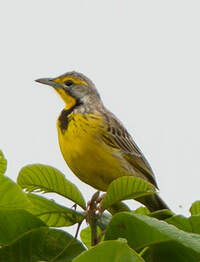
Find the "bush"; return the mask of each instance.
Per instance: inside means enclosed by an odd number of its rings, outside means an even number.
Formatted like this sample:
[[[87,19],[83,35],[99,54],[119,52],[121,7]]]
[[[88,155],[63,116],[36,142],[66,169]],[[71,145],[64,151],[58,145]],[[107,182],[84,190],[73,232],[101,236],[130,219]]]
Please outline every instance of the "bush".
[[[175,214],[168,210],[163,210],[150,213],[147,208],[143,207],[133,210],[122,202],[123,200],[132,199],[155,193],[155,188],[150,184],[138,178],[130,177],[119,178],[111,183],[104,198],[99,203],[99,192],[94,194],[87,209],[84,197],[76,186],[66,179],[60,171],[53,167],[39,164],[29,165],[22,168],[18,175],[17,184],[5,176],[7,162],[0,150],[0,261],[33,262],[43,261],[60,262],[79,262],[100,261],[109,262],[113,261],[126,262],[142,261],[153,262],[177,262],[200,261],[200,201],[195,202],[190,209],[191,216],[188,218]],[[37,192],[44,193],[53,192],[73,201],[75,206],[71,208],[59,204],[42,196]],[[68,227],[77,223],[77,230],[74,237],[58,227]],[[80,226],[85,219],[89,225],[80,231],[80,242],[77,238]]]

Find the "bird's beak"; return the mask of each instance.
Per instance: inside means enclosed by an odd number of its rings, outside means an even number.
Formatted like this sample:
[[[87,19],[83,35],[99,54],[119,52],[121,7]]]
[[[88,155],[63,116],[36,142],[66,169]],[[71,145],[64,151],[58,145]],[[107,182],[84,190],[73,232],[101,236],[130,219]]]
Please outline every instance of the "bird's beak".
[[[52,78],[43,78],[35,80],[37,82],[47,85],[54,86],[55,83]]]
[[[59,84],[55,82],[53,78],[40,78],[42,79],[38,79],[34,81],[47,85],[54,87],[55,89],[59,89],[60,87],[60,85]]]

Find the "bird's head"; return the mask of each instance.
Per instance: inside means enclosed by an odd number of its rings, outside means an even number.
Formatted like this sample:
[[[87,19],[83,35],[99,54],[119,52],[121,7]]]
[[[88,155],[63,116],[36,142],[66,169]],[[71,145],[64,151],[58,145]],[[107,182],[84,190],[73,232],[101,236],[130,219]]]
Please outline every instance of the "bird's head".
[[[60,96],[66,104],[65,108],[68,110],[80,105],[84,105],[91,102],[91,101],[100,100],[99,94],[98,93],[92,81],[82,74],[72,71],[74,72],[69,72],[55,78],[45,78],[37,79],[36,82],[52,86]]]

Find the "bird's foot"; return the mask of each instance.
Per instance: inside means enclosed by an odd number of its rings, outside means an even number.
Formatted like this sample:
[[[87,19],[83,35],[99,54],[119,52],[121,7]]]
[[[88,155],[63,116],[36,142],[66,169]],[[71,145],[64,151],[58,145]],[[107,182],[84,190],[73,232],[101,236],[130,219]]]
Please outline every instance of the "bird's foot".
[[[98,203],[97,207],[98,215],[100,218],[103,212],[102,207],[102,201],[103,201],[106,194],[107,193],[103,193],[101,196],[100,195],[96,201]]]
[[[100,217],[102,214],[102,207],[101,209],[102,202],[105,196],[105,194],[100,195],[100,191],[97,191],[87,203],[87,207],[85,212],[86,220],[88,223],[88,218],[92,215],[98,215]]]

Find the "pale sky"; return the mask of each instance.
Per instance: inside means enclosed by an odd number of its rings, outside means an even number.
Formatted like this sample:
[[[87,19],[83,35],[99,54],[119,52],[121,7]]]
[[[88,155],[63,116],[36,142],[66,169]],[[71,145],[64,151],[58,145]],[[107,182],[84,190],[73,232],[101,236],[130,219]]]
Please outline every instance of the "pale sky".
[[[34,82],[37,78],[56,76],[72,70],[81,72],[88,76],[96,85],[107,108],[117,115],[124,124],[149,161],[155,173],[161,196],[175,212],[188,216],[188,209],[194,201],[200,199],[200,156],[199,152],[200,148],[200,102],[200,1],[173,1],[97,0],[60,0],[56,1],[44,0],[22,0],[14,1],[8,0],[1,3],[0,12],[1,41],[0,56],[1,79],[0,106],[1,127],[0,132],[0,147],[8,160],[8,166],[7,175],[15,181],[21,167],[31,163],[40,163],[52,165],[65,173],[67,178],[78,186],[88,201],[94,191],[75,177],[66,165],[60,152],[57,139],[56,120],[59,113],[63,108],[63,103],[51,88]]]

